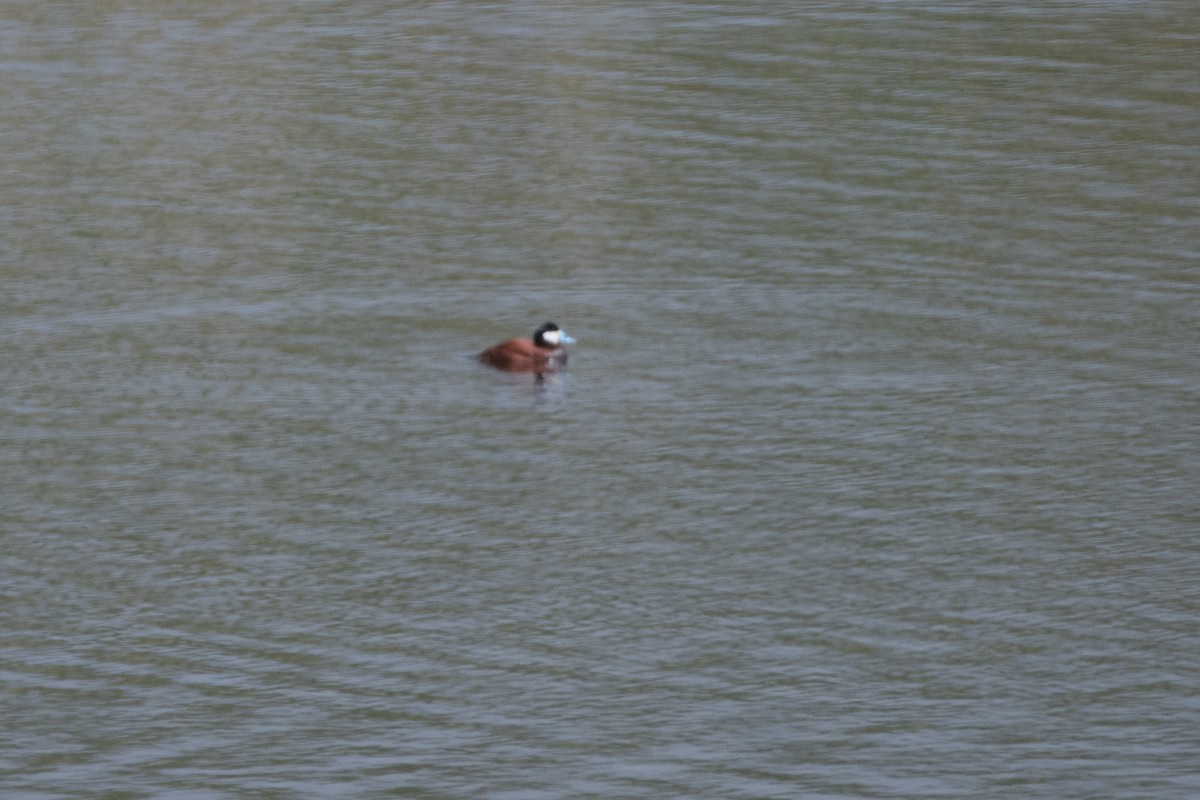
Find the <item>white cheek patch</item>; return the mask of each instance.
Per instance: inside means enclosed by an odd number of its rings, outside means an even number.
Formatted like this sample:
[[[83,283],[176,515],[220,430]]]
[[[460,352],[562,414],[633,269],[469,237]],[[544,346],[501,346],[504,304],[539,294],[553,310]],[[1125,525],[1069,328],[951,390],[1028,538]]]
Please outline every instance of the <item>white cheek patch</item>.
[[[544,341],[551,345],[556,346],[560,344],[560,332],[553,330],[544,333],[542,337]]]

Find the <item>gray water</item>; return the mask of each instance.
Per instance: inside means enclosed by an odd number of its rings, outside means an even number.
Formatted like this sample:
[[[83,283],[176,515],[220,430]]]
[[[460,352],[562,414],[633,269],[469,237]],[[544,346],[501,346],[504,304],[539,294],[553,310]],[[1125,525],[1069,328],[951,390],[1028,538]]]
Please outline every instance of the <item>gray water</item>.
[[[0,27],[0,797],[11,798],[1029,798],[1195,798],[1200,790],[1200,22],[1194,2],[398,3],[8,3]],[[540,381],[486,370],[470,354],[550,318],[577,337],[569,372]]]

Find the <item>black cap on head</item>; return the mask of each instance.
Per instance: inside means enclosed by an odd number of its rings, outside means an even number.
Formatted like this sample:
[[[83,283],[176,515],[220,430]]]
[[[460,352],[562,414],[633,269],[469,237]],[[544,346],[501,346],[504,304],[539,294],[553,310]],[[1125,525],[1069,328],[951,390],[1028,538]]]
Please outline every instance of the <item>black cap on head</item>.
[[[544,337],[548,333],[561,330],[558,325],[553,322],[548,321],[539,327],[535,332],[532,338],[535,344],[539,346],[557,346],[557,340],[554,344],[547,343]]]

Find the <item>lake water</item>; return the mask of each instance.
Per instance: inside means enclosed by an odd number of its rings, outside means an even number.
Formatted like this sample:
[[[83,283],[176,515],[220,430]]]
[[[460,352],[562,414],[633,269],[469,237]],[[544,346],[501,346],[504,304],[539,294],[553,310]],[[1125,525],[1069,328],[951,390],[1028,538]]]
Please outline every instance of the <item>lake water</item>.
[[[7,800],[62,798],[945,798],[1193,798],[1200,795],[1200,23],[1194,2],[484,3],[332,2],[7,3],[0,26],[0,794]],[[577,337],[569,372],[542,381],[488,371],[471,354],[550,318]]]

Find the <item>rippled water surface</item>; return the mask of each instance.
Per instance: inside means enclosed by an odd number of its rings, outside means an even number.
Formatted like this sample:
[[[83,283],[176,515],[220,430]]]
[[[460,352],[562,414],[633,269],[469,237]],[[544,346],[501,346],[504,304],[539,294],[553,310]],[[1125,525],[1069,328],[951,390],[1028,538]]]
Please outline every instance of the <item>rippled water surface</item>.
[[[5,798],[485,797],[490,798],[1196,798],[1200,788],[1200,167],[1200,19],[1193,3],[395,3],[10,3],[0,24],[0,720],[0,794]],[[487,371],[470,354],[549,318],[576,335],[570,371],[541,381]]]

